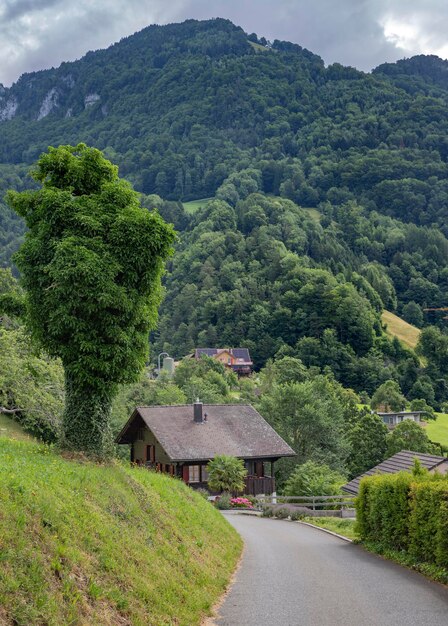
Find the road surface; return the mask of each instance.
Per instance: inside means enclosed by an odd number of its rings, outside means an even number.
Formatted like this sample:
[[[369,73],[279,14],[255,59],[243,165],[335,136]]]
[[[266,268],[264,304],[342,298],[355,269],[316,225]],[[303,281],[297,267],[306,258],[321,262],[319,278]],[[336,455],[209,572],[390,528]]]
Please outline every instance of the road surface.
[[[219,611],[214,624],[223,626],[448,626],[448,589],[440,584],[430,582],[420,575],[365,551],[360,547],[313,528],[296,523],[244,515],[226,514],[227,518],[245,540],[245,550],[241,566],[231,589]]]

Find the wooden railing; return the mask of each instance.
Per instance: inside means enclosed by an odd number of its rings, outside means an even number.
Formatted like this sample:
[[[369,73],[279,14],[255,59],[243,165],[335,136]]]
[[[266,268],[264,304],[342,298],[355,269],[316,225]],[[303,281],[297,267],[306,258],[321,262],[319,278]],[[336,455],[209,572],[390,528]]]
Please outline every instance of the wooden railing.
[[[245,486],[244,493],[247,495],[259,496],[259,495],[263,494],[268,498],[275,490],[275,482],[274,478],[270,477],[265,477],[247,476],[245,479]]]
[[[308,508],[314,511],[333,509],[341,509],[354,508],[355,495],[344,494],[346,495],[314,496],[280,496],[266,495],[258,497],[260,504],[265,503],[265,504],[280,505],[282,504],[291,505],[295,507],[301,507]]]

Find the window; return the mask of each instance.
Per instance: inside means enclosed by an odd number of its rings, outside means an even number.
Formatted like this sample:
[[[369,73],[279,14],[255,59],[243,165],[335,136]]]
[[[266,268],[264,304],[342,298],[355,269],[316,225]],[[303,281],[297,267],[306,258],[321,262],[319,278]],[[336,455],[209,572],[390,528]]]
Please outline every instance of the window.
[[[205,465],[201,466],[201,482],[208,482],[209,475]]]
[[[192,483],[196,482],[200,482],[200,466],[198,465],[191,465],[193,466],[189,466],[188,471],[189,469],[189,482]]]
[[[156,462],[155,461],[155,446],[153,445],[147,445],[146,448],[146,461],[152,463]]]
[[[144,441],[145,435],[145,429],[144,427],[140,427],[137,432],[137,439],[141,441]]]

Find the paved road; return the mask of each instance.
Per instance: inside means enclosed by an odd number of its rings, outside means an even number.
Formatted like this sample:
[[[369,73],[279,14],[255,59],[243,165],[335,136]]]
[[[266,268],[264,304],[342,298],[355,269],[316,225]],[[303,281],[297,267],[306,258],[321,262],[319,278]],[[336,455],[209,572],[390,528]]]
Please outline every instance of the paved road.
[[[245,542],[245,554],[234,584],[220,609],[215,624],[224,626],[448,626],[448,590],[440,584],[430,582],[420,575],[368,553],[360,547],[304,525],[272,519],[228,514],[228,519],[241,534]]]

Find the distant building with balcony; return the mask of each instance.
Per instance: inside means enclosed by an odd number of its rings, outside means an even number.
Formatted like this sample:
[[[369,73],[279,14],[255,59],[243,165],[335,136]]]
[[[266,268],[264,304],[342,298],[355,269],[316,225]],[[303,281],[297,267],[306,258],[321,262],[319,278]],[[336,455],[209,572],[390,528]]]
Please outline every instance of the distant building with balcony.
[[[200,401],[192,405],[137,407],[116,439],[117,444],[131,444],[131,462],[176,476],[194,488],[208,488],[207,463],[217,455],[233,456],[243,460],[248,472],[244,493],[254,495],[275,493],[274,464],[279,458],[295,456],[295,452],[288,445],[251,405],[203,405]]]
[[[390,412],[382,412],[376,411],[377,414],[383,421],[389,429],[393,429],[399,424],[406,420],[411,420],[417,423],[421,423],[421,415],[425,412],[421,411],[412,411]]]
[[[247,348],[195,348],[194,357],[197,361],[203,355],[210,357],[222,363],[227,367],[239,375],[248,375],[252,373],[253,369],[253,363]]]

